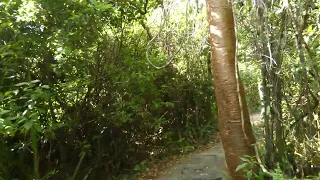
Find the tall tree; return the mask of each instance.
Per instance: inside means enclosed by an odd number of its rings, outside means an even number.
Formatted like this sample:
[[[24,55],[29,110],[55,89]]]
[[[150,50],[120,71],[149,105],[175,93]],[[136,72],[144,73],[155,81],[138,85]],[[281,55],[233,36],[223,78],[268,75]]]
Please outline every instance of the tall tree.
[[[219,123],[222,143],[225,152],[226,160],[227,170],[231,178],[236,180],[245,179],[242,172],[235,172],[236,168],[242,163],[239,157],[246,155],[255,156],[255,151],[254,147],[255,141],[250,120],[243,87],[239,77],[236,62],[236,39],[234,25],[234,20],[231,1],[229,0],[206,0],[210,33],[211,57],[212,70],[218,109]]]

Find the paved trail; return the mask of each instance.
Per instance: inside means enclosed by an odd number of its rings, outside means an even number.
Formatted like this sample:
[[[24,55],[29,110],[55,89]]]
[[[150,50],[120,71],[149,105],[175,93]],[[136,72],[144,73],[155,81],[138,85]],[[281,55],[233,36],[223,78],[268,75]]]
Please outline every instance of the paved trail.
[[[212,148],[204,151],[197,154],[194,154],[190,156],[176,165],[167,169],[164,174],[157,178],[156,180],[218,180],[222,179],[224,173],[225,163],[225,159],[223,150],[221,142],[219,142]],[[254,123],[260,120],[260,114],[254,114],[249,117]]]

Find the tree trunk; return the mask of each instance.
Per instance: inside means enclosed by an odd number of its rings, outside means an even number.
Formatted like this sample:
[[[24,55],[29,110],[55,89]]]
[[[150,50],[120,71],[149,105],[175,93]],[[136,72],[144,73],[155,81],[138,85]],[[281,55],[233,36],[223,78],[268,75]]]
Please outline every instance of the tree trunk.
[[[260,49],[261,55],[261,59],[262,61],[260,71],[261,69],[262,87],[262,101],[261,99],[263,109],[262,110],[262,115],[264,122],[264,129],[265,133],[264,137],[265,141],[265,149],[266,153],[265,158],[265,163],[267,168],[272,169],[274,168],[274,149],[273,136],[273,132],[272,128],[273,124],[271,121],[271,115],[270,111],[271,103],[271,96],[270,87],[268,87],[268,84],[270,84],[270,73],[269,75],[270,67],[270,60],[267,58],[269,54],[268,47],[268,35],[265,34],[265,32],[269,32],[265,29],[267,28],[266,21],[264,17],[264,11],[265,10],[260,7],[258,10],[258,24],[257,24],[259,28],[258,31],[258,35],[261,39],[260,38],[261,45]]]
[[[236,68],[236,39],[235,35],[233,14],[231,2],[228,0],[206,0],[210,35],[212,70],[216,96],[217,100],[218,111],[221,139],[225,153],[227,169],[229,174],[232,179],[237,180],[246,179],[243,171],[235,172],[236,168],[243,162],[238,158],[244,155],[255,156],[254,143],[255,145],[255,139],[253,134],[248,112],[244,91]]]
[[[264,127],[265,133],[264,137],[265,141],[265,149],[266,153],[265,158],[265,163],[267,168],[272,169],[274,160],[273,159],[274,148],[273,145],[272,136],[273,132],[271,130],[270,125],[271,127],[270,118],[270,110],[267,109],[270,108],[270,90],[268,86],[267,88],[268,80],[267,82],[268,76],[267,69],[268,59],[264,56],[262,56],[262,58],[263,62],[261,66],[262,86],[262,92],[263,96],[262,103],[263,107],[262,114],[264,121]]]

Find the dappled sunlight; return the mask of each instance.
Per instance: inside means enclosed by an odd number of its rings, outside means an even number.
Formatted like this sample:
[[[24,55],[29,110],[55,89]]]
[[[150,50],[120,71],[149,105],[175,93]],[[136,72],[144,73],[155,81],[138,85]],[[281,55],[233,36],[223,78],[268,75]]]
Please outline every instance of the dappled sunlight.
[[[222,35],[221,31],[215,26],[211,25],[210,26],[210,33],[216,36],[221,37]]]
[[[214,12],[210,12],[210,14],[209,18],[220,19],[220,17],[218,13]]]
[[[23,1],[17,12],[19,13],[17,14],[16,15],[17,21],[23,21],[27,22],[34,21],[36,19],[36,15],[39,11],[38,7],[35,2],[36,1],[30,0],[26,1]]]

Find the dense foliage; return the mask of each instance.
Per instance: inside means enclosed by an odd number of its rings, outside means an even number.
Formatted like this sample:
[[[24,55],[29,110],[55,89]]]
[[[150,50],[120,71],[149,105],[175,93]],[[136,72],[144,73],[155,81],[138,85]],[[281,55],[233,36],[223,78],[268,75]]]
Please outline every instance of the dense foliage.
[[[118,1],[28,0],[12,1],[6,0],[0,2],[0,164],[0,179],[46,179],[50,177],[56,179],[76,178],[109,179],[131,174],[133,169],[139,170],[139,164],[145,160],[156,158],[161,159],[168,153],[173,154],[191,150],[200,143],[207,142],[216,128],[216,114],[211,76],[208,70],[207,57],[208,50],[202,40],[206,35],[206,29],[189,29],[200,25],[197,18],[205,19],[204,13],[196,11],[192,8],[187,9],[191,17],[186,19],[183,11],[170,11],[181,14],[178,19],[169,19],[169,9],[163,12],[162,20],[166,22],[164,26],[159,22],[151,22],[156,15],[163,10],[161,1]],[[149,64],[165,64],[169,58],[172,63],[158,70]]]
[[[88,0],[1,0],[0,8],[0,179],[84,179],[132,179],[134,174],[141,170],[146,161],[164,158],[169,155],[191,151],[200,144],[208,142],[212,135],[217,129],[217,114],[211,74],[205,1],[176,0],[114,1]],[[319,89],[320,85],[319,69],[320,49],[320,2],[315,0],[251,1],[234,0],[234,5],[237,35],[237,57],[250,111],[255,112],[261,110],[264,121],[260,150],[263,163],[267,170],[285,178],[297,177],[301,178],[319,173],[320,159]]]
[[[237,25],[239,45],[239,59],[252,66],[256,66],[256,71],[261,71],[258,80],[261,84],[260,90],[262,105],[262,114],[264,121],[264,134],[263,145],[261,148],[265,166],[271,170],[275,169],[280,170],[285,174],[286,178],[292,178],[296,176],[302,179],[309,175],[316,175],[319,171],[320,163],[319,110],[319,61],[320,53],[319,44],[320,40],[319,33],[320,1],[307,0],[309,1],[292,1],[284,0],[282,1],[254,1],[250,2],[236,1],[234,5],[236,12]]]

